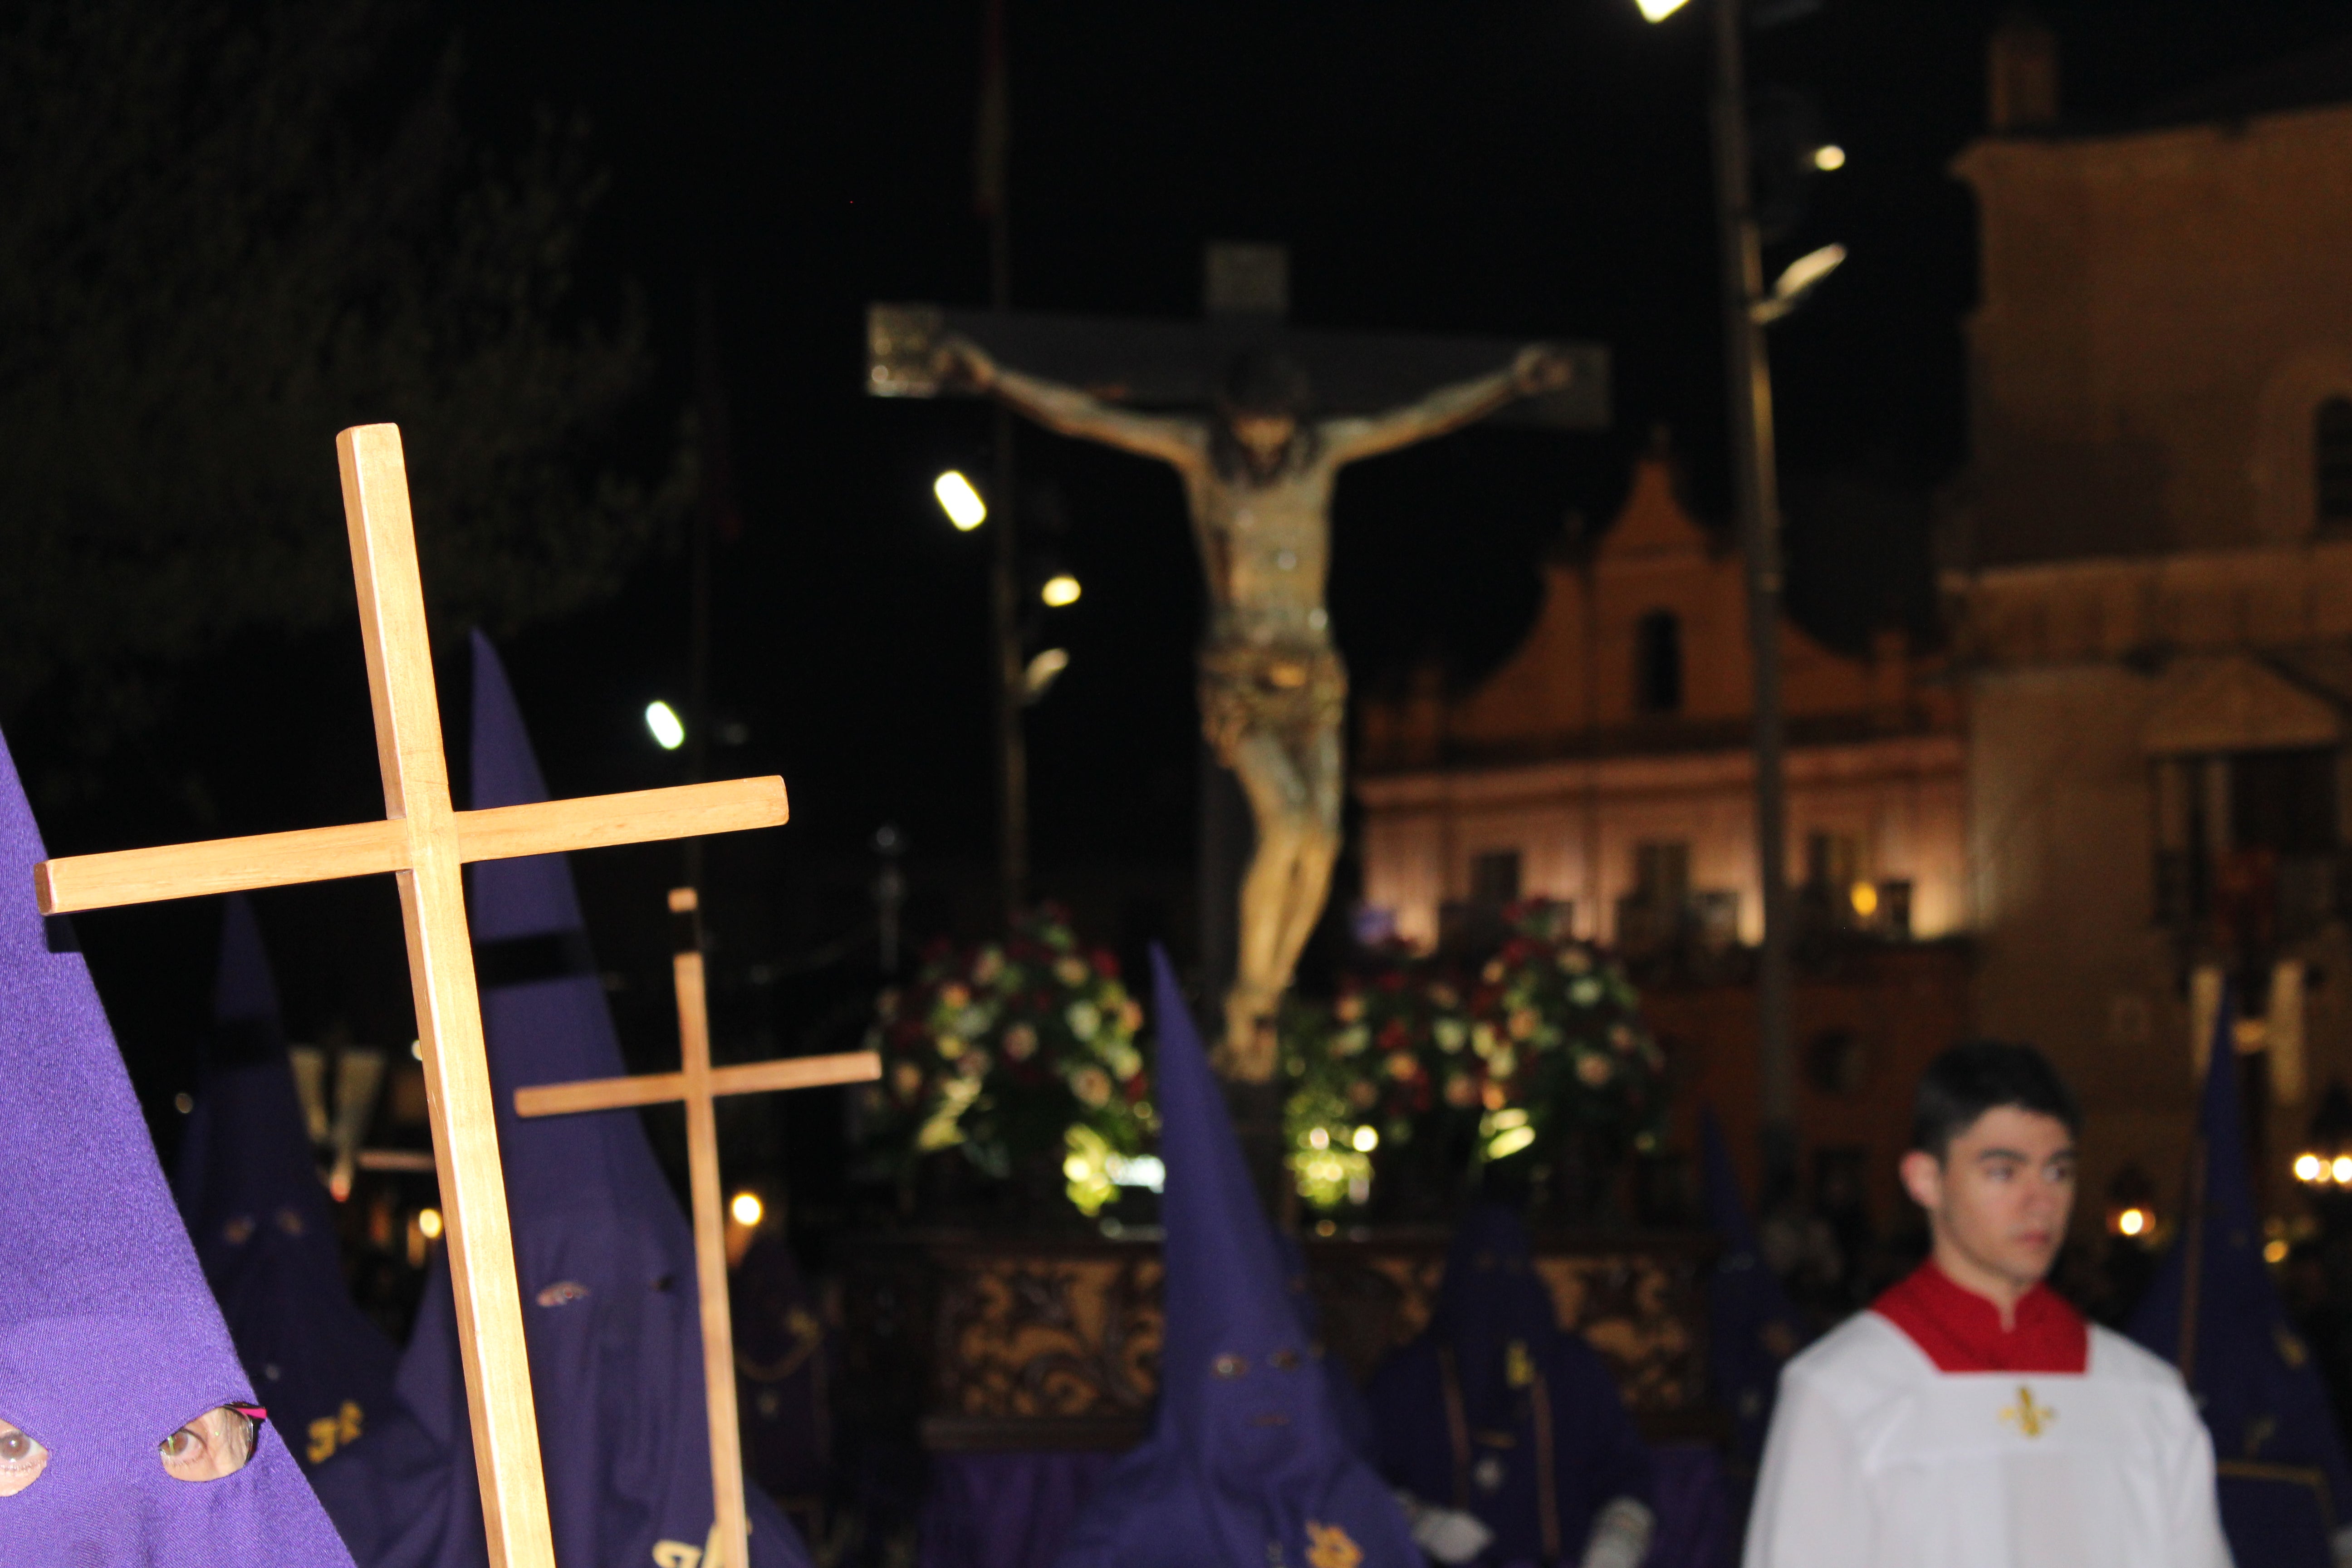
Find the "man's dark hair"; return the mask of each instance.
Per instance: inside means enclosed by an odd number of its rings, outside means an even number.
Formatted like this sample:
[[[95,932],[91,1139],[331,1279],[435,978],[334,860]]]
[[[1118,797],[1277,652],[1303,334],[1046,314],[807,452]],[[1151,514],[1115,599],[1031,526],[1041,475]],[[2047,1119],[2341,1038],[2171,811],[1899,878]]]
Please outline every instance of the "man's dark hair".
[[[1227,364],[1216,388],[1211,436],[1213,462],[1228,478],[1252,477],[1245,454],[1231,432],[1234,419],[1250,416],[1287,417],[1297,426],[1278,473],[1310,461],[1315,454],[1314,400],[1311,381],[1302,364],[1276,348],[1252,348],[1237,353]]]
[[[2009,1107],[2049,1116],[2079,1133],[2082,1115],[2076,1099],[2043,1055],[2032,1045],[1979,1038],[1957,1044],[1938,1055],[1924,1071],[1916,1092],[1912,1148],[1944,1160],[1951,1142],[1990,1110]]]

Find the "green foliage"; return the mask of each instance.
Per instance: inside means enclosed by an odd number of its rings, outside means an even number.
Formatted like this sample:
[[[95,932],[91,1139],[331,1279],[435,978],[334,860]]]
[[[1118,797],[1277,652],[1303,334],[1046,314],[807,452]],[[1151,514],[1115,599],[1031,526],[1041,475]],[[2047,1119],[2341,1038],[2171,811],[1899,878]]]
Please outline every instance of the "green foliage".
[[[207,5],[192,0],[66,0],[0,15],[0,716],[67,679],[85,746],[100,747],[140,724],[167,689],[162,671],[250,628],[304,630],[350,612],[352,591],[331,438],[343,426],[389,420],[402,425],[430,604],[440,625],[510,628],[605,595],[682,497],[682,464],[649,489],[615,477],[597,444],[647,369],[643,331],[633,310],[610,329],[566,318],[572,259],[598,183],[583,163],[581,132],[543,120],[527,153],[498,159],[469,142],[454,113],[455,51],[421,36],[405,11],[383,0]]]

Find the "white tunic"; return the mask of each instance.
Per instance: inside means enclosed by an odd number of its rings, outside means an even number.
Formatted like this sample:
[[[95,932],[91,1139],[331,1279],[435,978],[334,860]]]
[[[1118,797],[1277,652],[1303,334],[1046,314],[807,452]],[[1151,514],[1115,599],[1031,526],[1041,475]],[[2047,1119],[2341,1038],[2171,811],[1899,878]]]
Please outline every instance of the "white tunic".
[[[1906,1333],[1875,1312],[1863,1311],[1789,1363],[1782,1373],[1746,1540],[1745,1568],[2231,1568],[2218,1518],[2214,1460],[2209,1436],[2174,1369],[2125,1338],[2094,1325],[2085,1373],[1943,1373]]]

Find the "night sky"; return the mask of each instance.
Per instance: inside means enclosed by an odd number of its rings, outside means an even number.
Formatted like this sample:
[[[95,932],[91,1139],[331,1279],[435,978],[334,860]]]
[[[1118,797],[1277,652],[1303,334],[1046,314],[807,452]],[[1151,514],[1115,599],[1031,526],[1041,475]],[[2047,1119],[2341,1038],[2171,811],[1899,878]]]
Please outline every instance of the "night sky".
[[[1349,470],[1337,500],[1334,620],[1360,687],[1376,688],[1428,658],[1466,681],[1506,656],[1530,620],[1544,553],[1614,514],[1633,454],[1666,429],[1703,519],[1728,511],[1706,105],[1709,64],[1704,0],[1654,27],[1625,0],[1011,2],[1013,284],[1016,306],[1164,317],[1197,315],[1204,240],[1280,240],[1291,246],[1293,320],[1312,324],[1597,340],[1614,353],[1618,427],[1601,435],[1481,429]],[[867,300],[985,301],[987,250],[971,199],[979,0],[803,5],[572,0],[457,8],[470,127],[489,145],[519,144],[540,111],[581,115],[609,181],[578,279],[582,310],[644,302],[659,361],[622,457],[660,448],[694,394],[697,292],[711,298],[744,533],[718,553],[715,710],[746,738],[712,750],[713,773],[782,773],[796,819],[769,845],[713,847],[719,962],[796,963],[865,918],[869,836],[893,822],[911,842],[917,934],[984,920],[993,803],[985,677],[987,534],[953,534],[928,493],[941,466],[986,472],[988,418],[980,405],[880,403],[859,395]],[[1753,39],[1751,76],[1808,96],[1849,163],[1819,181],[1767,268],[1835,239],[1853,259],[1772,337],[1796,612],[1820,636],[1852,645],[1889,617],[1932,636],[1928,521],[1967,450],[1960,325],[1974,290],[1971,210],[1946,165],[1981,125],[1989,0],[1832,0]],[[1126,941],[1152,927],[1185,942],[1199,763],[1190,664],[1202,603],[1176,483],[1158,467],[1024,429],[1018,439],[1027,535],[1052,542],[1087,591],[1049,623],[1073,666],[1029,721],[1037,879]],[[243,721],[163,727],[127,759],[121,782],[48,816],[58,851],[346,819],[381,810],[353,626],[299,642],[241,645],[209,673],[255,695]],[[557,795],[676,782],[637,717],[649,698],[686,696],[686,557],[672,541],[609,604],[510,641],[509,664]],[[2069,116],[2121,123],[2189,85],[2352,28],[2341,0],[2112,0],[2057,6]],[[365,1039],[406,1027],[390,886],[267,897],[298,1037],[341,1023]],[[150,1093],[180,1073],[173,1046],[201,1007],[211,916],[158,910],[88,918],[86,938]],[[606,963],[646,976],[630,1031],[658,1048],[661,851],[607,852],[586,879]],[[739,978],[736,1024],[786,1049],[837,996],[824,988],[749,999]],[[463,651],[450,648],[440,677],[462,736]]]

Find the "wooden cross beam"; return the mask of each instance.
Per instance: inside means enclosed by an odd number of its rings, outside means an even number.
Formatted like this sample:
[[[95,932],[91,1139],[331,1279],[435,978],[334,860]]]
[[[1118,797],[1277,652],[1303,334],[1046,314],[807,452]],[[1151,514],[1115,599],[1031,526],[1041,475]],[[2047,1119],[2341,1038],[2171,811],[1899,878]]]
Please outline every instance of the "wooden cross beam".
[[[523,1088],[515,1092],[516,1111],[525,1118],[683,1100],[686,1106],[690,1187],[714,1503],[716,1551],[707,1556],[703,1568],[748,1568],[749,1551],[735,1387],[735,1371],[716,1129],[716,1098],[732,1094],[871,1080],[880,1076],[879,1057],[871,1051],[770,1061],[716,1069],[711,1065],[698,897],[693,888],[679,888],[668,894],[675,921],[674,968],[682,1054],[681,1072]]]
[[[782,825],[789,815],[782,780],[772,777],[467,812],[452,808],[402,447],[397,427],[387,423],[343,430],[337,447],[386,805],[383,822],[50,860],[35,868],[37,904],[47,914],[376,873],[394,874],[401,897],[491,1568],[554,1568],[515,1266],[461,878],[463,863]]]

